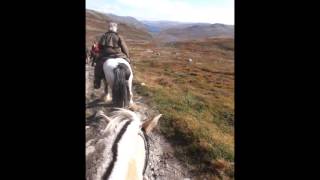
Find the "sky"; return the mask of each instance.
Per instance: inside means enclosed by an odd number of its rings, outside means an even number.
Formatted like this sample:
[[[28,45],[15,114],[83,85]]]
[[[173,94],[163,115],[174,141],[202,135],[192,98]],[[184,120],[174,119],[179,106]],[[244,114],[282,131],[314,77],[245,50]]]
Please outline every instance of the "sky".
[[[86,8],[94,10],[105,13],[110,13],[121,16],[131,16],[140,20],[164,20],[184,22],[196,22],[217,23],[221,23],[230,25],[234,25],[234,0],[86,0]]]

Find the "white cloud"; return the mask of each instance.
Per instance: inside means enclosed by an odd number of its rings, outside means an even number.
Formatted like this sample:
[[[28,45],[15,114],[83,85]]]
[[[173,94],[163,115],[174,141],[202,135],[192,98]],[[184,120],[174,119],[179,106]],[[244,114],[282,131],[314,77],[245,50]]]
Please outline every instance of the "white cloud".
[[[153,20],[167,20],[187,22],[204,22],[217,23],[234,24],[234,4],[233,0],[227,0],[222,4],[216,5],[212,4],[208,5],[197,5],[191,4],[181,0],[172,1],[168,0],[116,0],[109,2],[106,0],[87,0],[87,7],[93,9],[105,12],[113,13],[119,15],[123,15],[132,16],[140,19]]]
[[[86,0],[86,8],[95,10],[106,13],[107,12],[116,12],[118,11],[120,7],[119,6],[107,3],[106,0]]]

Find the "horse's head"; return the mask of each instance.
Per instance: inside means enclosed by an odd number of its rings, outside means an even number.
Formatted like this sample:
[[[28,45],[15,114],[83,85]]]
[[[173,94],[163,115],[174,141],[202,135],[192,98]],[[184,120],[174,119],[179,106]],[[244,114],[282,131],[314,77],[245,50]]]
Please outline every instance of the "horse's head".
[[[140,116],[131,111],[123,109],[118,109],[118,111],[112,112],[110,116],[107,116],[101,111],[97,113],[97,117],[103,118],[108,123],[106,127],[103,131],[101,137],[97,140],[94,146],[92,141],[90,146],[87,143],[87,160],[92,161],[95,167],[90,167],[90,169],[87,173],[87,179],[90,180],[114,179],[118,180],[133,179],[142,180],[144,172],[147,166],[149,149],[148,138],[147,134],[151,132],[156,126],[161,115],[161,113],[155,117],[145,121],[142,121]]]

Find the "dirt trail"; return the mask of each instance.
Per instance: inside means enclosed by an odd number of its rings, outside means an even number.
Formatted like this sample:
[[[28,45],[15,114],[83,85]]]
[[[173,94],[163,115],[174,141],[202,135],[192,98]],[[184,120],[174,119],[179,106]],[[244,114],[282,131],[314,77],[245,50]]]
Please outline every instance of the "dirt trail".
[[[150,152],[148,166],[146,172],[147,177],[151,180],[184,180],[191,179],[191,175],[186,167],[174,157],[174,151],[172,147],[168,141],[159,132],[157,128],[150,134]],[[102,101],[103,90],[94,90],[92,86],[93,82],[93,67],[86,66],[86,142],[94,138],[98,135],[99,129],[104,128],[106,124],[100,123],[94,118],[95,114],[98,110],[102,110],[107,113],[110,112],[112,107]],[[153,117],[157,114],[157,110],[151,108],[147,106],[144,102],[144,98],[140,96],[133,92],[134,94],[134,101],[139,107],[137,111],[144,115],[145,117],[149,118]]]

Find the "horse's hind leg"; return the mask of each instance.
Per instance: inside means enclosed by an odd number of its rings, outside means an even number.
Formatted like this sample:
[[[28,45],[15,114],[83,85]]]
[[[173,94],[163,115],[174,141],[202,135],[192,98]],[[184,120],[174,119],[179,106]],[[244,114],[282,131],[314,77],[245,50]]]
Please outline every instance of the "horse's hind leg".
[[[129,106],[132,105],[133,105],[133,100],[132,85],[132,81],[133,77],[132,74],[128,80],[129,93],[130,97]]]

